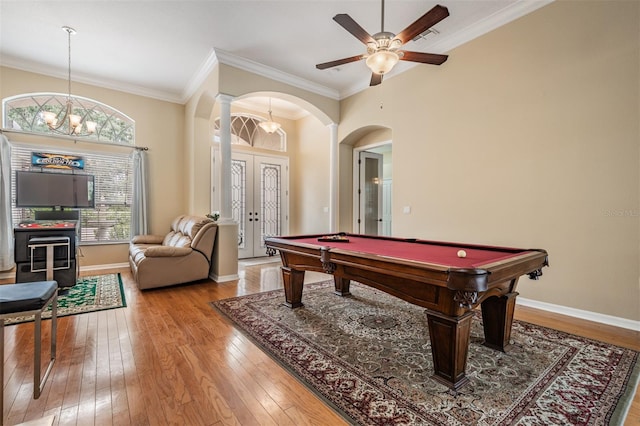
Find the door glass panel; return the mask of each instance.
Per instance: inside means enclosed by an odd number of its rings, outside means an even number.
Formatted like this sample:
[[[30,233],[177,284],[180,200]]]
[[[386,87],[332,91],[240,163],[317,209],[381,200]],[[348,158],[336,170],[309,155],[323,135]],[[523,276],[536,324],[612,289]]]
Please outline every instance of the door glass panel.
[[[264,239],[270,237],[281,235],[281,166],[277,164],[261,163],[261,169],[260,173],[261,179],[261,230],[260,247],[264,247]]]
[[[388,236],[392,235],[391,223],[392,225],[392,181],[389,179],[383,179],[383,200],[382,231],[381,235]]]
[[[239,241],[238,239],[239,248],[245,248],[245,228],[246,206],[246,189],[247,167],[246,161],[233,159],[231,165],[232,199],[232,218],[238,223]]]
[[[365,201],[364,222],[365,226],[364,233],[368,235],[378,235],[378,220],[380,216],[379,207],[379,191],[381,183],[379,173],[379,160],[376,158],[367,158],[364,159],[365,171],[364,189],[365,195]]]

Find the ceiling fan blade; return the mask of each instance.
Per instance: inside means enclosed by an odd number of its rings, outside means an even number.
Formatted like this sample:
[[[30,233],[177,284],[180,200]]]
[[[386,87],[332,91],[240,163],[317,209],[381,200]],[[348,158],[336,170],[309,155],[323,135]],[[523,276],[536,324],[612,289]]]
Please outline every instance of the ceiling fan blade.
[[[370,42],[374,42],[374,40],[370,34],[365,30],[354,20],[347,14],[336,14],[333,19],[345,29],[363,43],[366,44]]]
[[[440,65],[448,59],[448,55],[436,54],[418,52],[406,51],[402,51],[403,55],[401,55],[400,59],[406,61],[416,62],[423,63],[427,64]]]
[[[381,74],[372,73],[371,81],[370,82],[370,86],[374,86],[378,85],[382,83],[383,75]]]
[[[358,55],[353,57],[345,58],[329,62],[318,64],[317,63],[316,68],[322,70],[340,65],[341,65],[353,62],[360,60],[364,58],[364,55]]]
[[[446,7],[440,5],[436,5],[421,17],[397,35],[395,38],[400,40],[404,44],[410,41],[445,18],[450,15]]]

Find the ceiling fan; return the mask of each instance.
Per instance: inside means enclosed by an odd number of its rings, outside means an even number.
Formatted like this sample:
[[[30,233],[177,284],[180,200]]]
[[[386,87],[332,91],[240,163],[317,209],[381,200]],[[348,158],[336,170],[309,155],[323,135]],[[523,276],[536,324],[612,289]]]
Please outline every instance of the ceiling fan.
[[[367,53],[316,65],[316,68],[321,70],[365,59],[367,65],[372,71],[370,86],[374,86],[381,83],[384,74],[388,73],[399,60],[439,65],[447,61],[447,55],[416,52],[400,50],[402,46],[427,30],[445,18],[449,15],[448,9],[440,4],[434,7],[397,35],[384,31],[384,0],[382,0],[381,31],[372,36],[347,14],[337,14],[333,19],[345,29],[367,46]]]

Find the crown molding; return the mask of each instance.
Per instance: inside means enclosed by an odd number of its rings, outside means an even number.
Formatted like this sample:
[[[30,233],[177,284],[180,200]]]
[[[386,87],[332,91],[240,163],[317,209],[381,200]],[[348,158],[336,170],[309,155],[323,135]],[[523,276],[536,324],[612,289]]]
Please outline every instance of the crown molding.
[[[237,56],[215,47],[214,52],[220,63],[238,68],[280,82],[323,96],[333,99],[339,100],[339,91],[327,87],[293,75],[248,59]]]
[[[216,53],[215,49],[211,49],[205,59],[188,82],[181,96],[182,102],[184,104],[195,94],[198,89],[205,81],[219,62]]]
[[[551,3],[556,0],[519,0],[509,5],[497,12],[471,25],[448,36],[437,36],[422,45],[434,53],[446,53],[472,40],[498,28],[512,21],[528,14],[538,9]],[[364,83],[359,83],[340,93],[340,99],[344,99],[370,87]],[[392,78],[405,72],[412,68],[421,64],[413,63],[402,72],[390,73],[385,79]]]
[[[498,28],[512,21],[528,14],[536,10],[553,2],[555,0],[521,0],[511,4],[497,12],[465,28],[458,31],[450,36],[439,39],[437,37],[429,44],[429,48],[442,53],[447,52],[472,40]]]
[[[204,82],[218,63],[220,63],[231,66],[277,81],[333,99],[339,100],[339,91],[320,85],[251,60],[237,56],[218,48],[212,48],[206,58],[188,83],[181,97],[184,104],[197,90]]]
[[[72,82],[86,84],[103,88],[124,92],[130,94],[146,97],[169,102],[183,104],[182,98],[177,94],[165,91],[156,90],[145,87],[119,82],[102,78],[96,78],[83,74],[74,72]],[[0,58],[0,65],[7,67],[48,76],[62,79],[66,81],[68,78],[67,71],[60,69],[55,69],[49,66],[43,65],[21,60],[14,57],[5,55]]]
[[[231,66],[274,80],[333,99],[339,100],[339,91],[311,82],[307,80],[248,59],[237,56],[218,48],[213,48],[191,78],[181,96],[182,103],[186,103],[190,97],[194,95],[198,88],[202,85],[218,63],[220,63]]]

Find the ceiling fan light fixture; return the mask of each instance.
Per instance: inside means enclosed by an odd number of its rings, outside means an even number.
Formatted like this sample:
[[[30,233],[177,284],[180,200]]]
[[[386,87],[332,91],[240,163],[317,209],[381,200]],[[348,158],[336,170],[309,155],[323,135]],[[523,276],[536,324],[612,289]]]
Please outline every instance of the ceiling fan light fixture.
[[[366,65],[371,69],[373,73],[383,75],[391,71],[393,67],[397,64],[400,58],[396,52],[387,50],[380,50],[367,57],[366,61]]]
[[[315,65],[316,68],[322,70],[366,59],[366,63],[373,73],[370,82],[370,86],[375,86],[382,83],[382,76],[391,71],[399,60],[427,64],[440,65],[446,61],[449,56],[440,54],[433,54],[400,50],[404,44],[421,37],[428,32],[437,35],[437,30],[429,30],[435,25],[450,15],[447,8],[441,5],[436,5],[406,28],[396,35],[384,30],[384,23],[385,1],[381,0],[381,32],[371,35],[346,13],[338,14],[334,16],[333,20],[364,44],[367,48],[366,54],[354,56]]]

